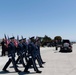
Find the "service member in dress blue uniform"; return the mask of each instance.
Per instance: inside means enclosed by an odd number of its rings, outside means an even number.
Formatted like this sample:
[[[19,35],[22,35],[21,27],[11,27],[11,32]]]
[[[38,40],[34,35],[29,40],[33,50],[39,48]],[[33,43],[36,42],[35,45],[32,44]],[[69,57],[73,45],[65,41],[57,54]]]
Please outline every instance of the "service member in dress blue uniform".
[[[18,70],[15,59],[15,55],[16,49],[14,43],[14,37],[11,37],[10,39],[11,41],[8,45],[8,55],[9,59],[5,65],[3,69],[3,71],[6,71],[7,72],[6,68],[7,70],[7,67],[10,65],[11,61],[13,65],[16,72],[20,72],[22,71]]]
[[[30,72],[28,70],[31,64],[30,58],[32,60],[32,64],[34,69],[35,72],[36,70],[36,73],[41,73],[43,71],[39,71],[37,65],[36,67],[35,56],[36,58],[35,51],[35,47],[33,46],[35,46],[33,42],[34,42],[34,37],[32,37],[31,36],[30,41],[28,45],[28,48],[29,60],[27,63],[26,68],[25,66],[24,72]]]
[[[36,38],[36,45],[38,49],[37,50],[38,55],[40,59],[40,60],[42,63],[43,65],[45,63],[42,59],[40,51],[40,43],[41,45],[40,40],[37,36]]]
[[[42,63],[41,57],[40,57],[38,45],[36,39],[35,41],[35,52],[36,58],[40,67],[43,68]]]
[[[25,64],[23,58],[23,43],[22,45],[23,41],[22,39],[20,40],[19,41],[19,45],[18,43],[17,51],[18,57],[16,63],[20,60],[21,64],[22,62],[23,67],[25,67]]]
[[[28,61],[28,46],[26,42],[26,38],[23,38],[23,44],[22,42],[23,48],[23,55],[27,64]]]

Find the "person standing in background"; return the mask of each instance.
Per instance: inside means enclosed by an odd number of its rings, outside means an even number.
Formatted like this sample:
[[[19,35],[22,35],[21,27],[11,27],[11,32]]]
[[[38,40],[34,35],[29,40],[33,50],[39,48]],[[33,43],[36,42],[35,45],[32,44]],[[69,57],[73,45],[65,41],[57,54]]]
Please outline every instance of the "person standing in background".
[[[1,56],[5,56],[6,48],[6,46],[5,39],[3,38],[1,43],[2,47],[2,51]]]

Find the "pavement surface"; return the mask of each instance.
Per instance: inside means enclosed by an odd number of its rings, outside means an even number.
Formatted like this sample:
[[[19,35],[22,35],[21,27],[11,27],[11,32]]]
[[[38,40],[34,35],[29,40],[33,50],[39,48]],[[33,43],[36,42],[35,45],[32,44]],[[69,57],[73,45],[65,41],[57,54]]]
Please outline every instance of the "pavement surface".
[[[40,71],[41,69],[42,73],[40,74],[36,73],[33,69],[29,69],[30,73],[28,74],[27,74],[23,72],[19,73],[15,72],[12,66],[12,64],[9,66],[7,70],[11,71],[8,73],[2,71],[3,66],[4,66],[8,59],[8,57],[7,56],[1,57],[0,58],[0,75],[76,75],[76,44],[74,44],[72,45],[73,49],[73,52],[69,53],[60,53],[59,51],[59,47],[57,51],[56,52],[55,47],[47,47],[41,48],[41,55],[43,59],[43,60],[47,63],[43,64],[44,68],[39,68],[39,66],[37,65]],[[24,70],[24,67],[21,65],[19,65],[18,69],[22,71]],[[0,50],[1,52],[1,48]]]

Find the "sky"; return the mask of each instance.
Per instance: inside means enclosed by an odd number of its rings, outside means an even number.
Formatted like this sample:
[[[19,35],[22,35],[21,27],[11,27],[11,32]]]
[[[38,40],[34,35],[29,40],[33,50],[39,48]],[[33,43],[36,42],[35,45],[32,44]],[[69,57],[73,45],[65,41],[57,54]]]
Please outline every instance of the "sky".
[[[27,37],[36,36],[40,36],[42,37],[46,35],[52,38],[52,39],[56,36],[60,36],[64,39],[76,40],[76,0],[0,0],[0,38],[3,38],[5,33],[7,35],[10,37],[13,35],[16,37],[18,34],[21,38],[21,34],[24,37],[29,38]]]

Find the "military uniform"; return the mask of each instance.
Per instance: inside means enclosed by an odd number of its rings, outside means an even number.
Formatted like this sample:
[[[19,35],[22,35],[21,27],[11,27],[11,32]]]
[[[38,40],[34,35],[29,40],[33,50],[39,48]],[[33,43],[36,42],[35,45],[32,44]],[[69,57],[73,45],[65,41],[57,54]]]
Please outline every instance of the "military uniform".
[[[28,72],[29,66],[30,68],[31,62],[33,63],[32,64],[35,72],[36,70],[36,73],[41,73],[41,71],[39,71],[36,65],[35,60],[36,55],[35,54],[35,49],[33,41],[32,43],[31,41],[28,45],[28,49],[29,61],[28,61],[26,66],[24,70],[24,72]],[[31,61],[30,61],[30,60],[31,60]]]
[[[24,40],[22,44],[23,46],[23,54],[26,61],[27,63],[28,61],[28,46]]]
[[[23,66],[25,67],[25,64],[23,58],[23,46],[21,42],[21,39],[20,42],[18,45],[17,51],[18,57],[16,61],[16,63],[20,60]]]
[[[16,72],[21,72],[21,71],[17,69],[17,66],[15,60],[15,52],[16,52],[14,43],[11,41],[8,45],[8,55],[9,59],[5,65],[3,69],[3,71],[8,71],[6,70],[7,68],[10,64],[12,62],[13,65]],[[11,40],[15,38],[13,37],[10,38]]]
[[[40,55],[38,46],[36,45],[35,44],[35,49],[36,53],[35,51],[36,55],[35,53],[36,57],[36,58],[38,62],[39,66],[43,68],[42,64],[42,60]]]

